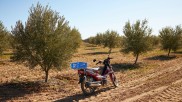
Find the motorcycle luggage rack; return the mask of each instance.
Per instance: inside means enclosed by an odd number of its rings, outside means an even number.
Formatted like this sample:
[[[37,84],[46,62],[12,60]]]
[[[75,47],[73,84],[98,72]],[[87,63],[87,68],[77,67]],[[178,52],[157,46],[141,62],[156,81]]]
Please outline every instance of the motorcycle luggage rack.
[[[72,62],[74,63],[70,63],[72,64],[70,65],[72,69],[78,69],[76,70],[83,69],[87,69],[87,63],[85,62]]]

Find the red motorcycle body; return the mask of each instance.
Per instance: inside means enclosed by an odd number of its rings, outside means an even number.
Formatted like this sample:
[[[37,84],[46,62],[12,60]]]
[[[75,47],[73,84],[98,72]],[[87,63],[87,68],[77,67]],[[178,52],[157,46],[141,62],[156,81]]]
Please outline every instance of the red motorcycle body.
[[[79,79],[79,83],[81,86],[81,88],[84,94],[86,95],[92,93],[96,90],[97,87],[107,84],[107,77],[109,74],[111,81],[116,88],[118,84],[117,83],[116,77],[113,70],[111,65],[110,64],[110,59],[108,56],[108,58],[104,60],[104,62],[99,61],[96,65],[100,63],[100,64],[104,64],[105,68],[104,66],[104,74],[102,73],[104,75],[100,75],[99,72],[99,68],[87,68],[87,64],[83,62],[80,62],[72,63],[71,66],[73,69],[77,69],[78,71]]]
[[[99,71],[94,70],[90,69],[83,69],[85,70],[81,69],[79,71],[78,69],[78,74],[81,75],[85,75],[91,77],[96,81],[101,81],[103,79],[98,76],[100,76]]]

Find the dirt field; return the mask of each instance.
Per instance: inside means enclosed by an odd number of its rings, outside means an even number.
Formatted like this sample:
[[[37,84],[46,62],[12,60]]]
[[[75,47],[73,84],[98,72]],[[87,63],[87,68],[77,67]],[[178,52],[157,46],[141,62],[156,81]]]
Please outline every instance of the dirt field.
[[[27,102],[34,101],[43,102],[47,101],[64,102],[78,102],[76,101],[83,102],[132,102],[147,102],[145,101],[158,102],[170,101],[175,102],[182,102],[182,61],[181,52],[171,54],[171,57],[166,57],[165,52],[158,50],[152,51],[139,57],[138,65],[133,65],[135,58],[131,54],[125,55],[119,52],[119,49],[114,49],[111,57],[113,57],[112,64],[116,73],[117,77],[119,81],[119,87],[114,88],[110,82],[106,87],[101,87],[92,95],[88,96],[84,96],[81,91],[78,81],[77,71],[69,69],[71,68],[60,71],[50,70],[49,83],[44,83],[44,72],[38,67],[34,69],[29,69],[23,65],[10,62],[8,58],[0,59],[0,102],[8,101],[12,101],[14,102],[19,101],[23,101]],[[84,44],[73,57],[72,61],[86,61],[91,66],[95,66],[92,62],[93,58],[101,59],[106,58],[108,49],[92,46],[88,44]]]

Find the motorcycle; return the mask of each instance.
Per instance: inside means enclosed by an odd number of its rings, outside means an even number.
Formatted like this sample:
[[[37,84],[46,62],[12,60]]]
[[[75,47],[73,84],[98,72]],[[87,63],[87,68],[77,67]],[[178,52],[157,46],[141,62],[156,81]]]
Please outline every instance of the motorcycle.
[[[103,69],[102,74],[99,74],[99,69],[101,68],[97,67],[99,68],[87,68],[87,63],[85,62],[76,62],[71,64],[71,68],[73,69],[77,69],[78,70],[79,80],[78,84],[82,85],[81,86],[81,87],[83,94],[87,95],[93,93],[94,93],[97,88],[97,87],[104,86],[107,84],[107,76],[109,75],[110,78],[112,83],[115,86],[113,87],[117,87],[118,85],[118,83],[112,67],[110,63],[110,60],[113,59],[109,57],[107,58],[103,61],[98,61],[96,64],[96,65],[101,64],[105,65],[104,66],[104,71]],[[94,59],[93,62],[95,62],[98,60]]]

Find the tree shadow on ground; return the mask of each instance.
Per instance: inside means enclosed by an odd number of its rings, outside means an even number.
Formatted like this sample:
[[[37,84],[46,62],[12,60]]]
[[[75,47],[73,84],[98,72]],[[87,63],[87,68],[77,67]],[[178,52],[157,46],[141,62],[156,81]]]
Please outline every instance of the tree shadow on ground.
[[[89,53],[85,53],[84,55],[98,55],[109,54],[108,52],[93,52]],[[113,53],[117,53],[117,51],[115,52],[111,52],[111,55]]]
[[[176,51],[178,52],[173,52],[171,53],[178,54],[182,54],[182,51]]]
[[[7,52],[3,53],[3,55],[13,55],[13,53],[11,52]]]
[[[95,96],[101,93],[102,92],[104,92],[115,88],[113,87],[109,86],[111,87],[107,86],[109,87],[98,89],[100,90],[96,90],[93,94],[87,95],[83,95],[83,93],[77,94],[70,96],[64,98],[59,100],[53,101],[56,102],[70,102],[77,101],[78,102],[80,100],[91,97],[91,96]]]
[[[94,52],[90,53],[86,53],[83,55],[97,55],[108,54],[108,52]]]
[[[14,83],[8,83],[0,84],[0,102],[4,102],[8,100],[10,100],[14,98],[21,97],[25,96],[27,94],[31,94],[36,92],[37,93],[41,91],[42,89],[42,84],[39,82],[18,82]]]
[[[117,72],[117,71],[121,71],[132,70],[140,67],[141,63],[134,64],[132,63],[114,63],[116,64],[112,64],[113,68],[113,70]]]
[[[175,59],[177,57],[175,55],[171,56],[163,55],[158,55],[160,56],[155,56],[147,58],[145,59],[148,60],[158,60],[162,61]]]
[[[92,47],[94,48],[87,48],[84,50],[95,50],[100,48]]]
[[[89,44],[85,44],[86,47],[97,47],[97,45]]]
[[[6,64],[3,60],[2,62],[0,58],[0,65],[6,65]]]

